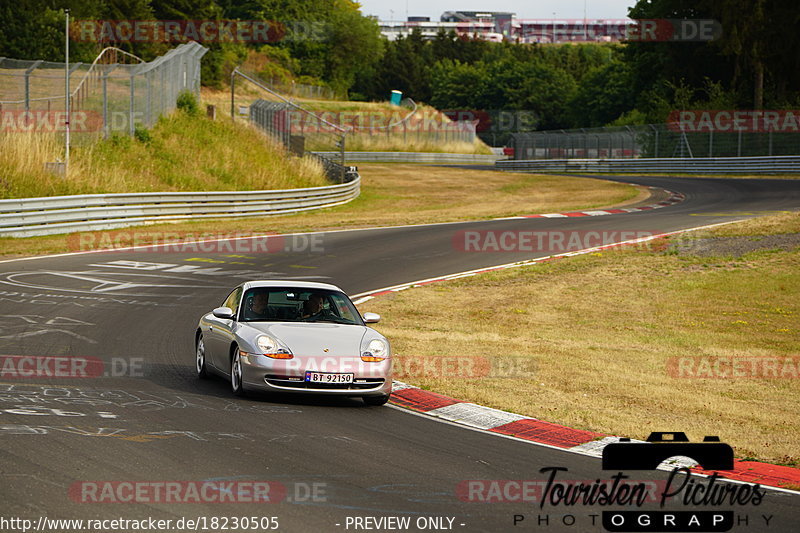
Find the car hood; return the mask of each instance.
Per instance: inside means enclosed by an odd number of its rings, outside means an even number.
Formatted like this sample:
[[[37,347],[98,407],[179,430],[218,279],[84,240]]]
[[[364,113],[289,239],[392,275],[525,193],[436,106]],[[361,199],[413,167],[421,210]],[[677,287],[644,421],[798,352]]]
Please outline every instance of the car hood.
[[[361,343],[367,330],[366,326],[325,323],[285,323],[251,322],[246,325],[262,333],[268,334],[288,346],[295,356],[308,356],[351,357],[360,355]]]

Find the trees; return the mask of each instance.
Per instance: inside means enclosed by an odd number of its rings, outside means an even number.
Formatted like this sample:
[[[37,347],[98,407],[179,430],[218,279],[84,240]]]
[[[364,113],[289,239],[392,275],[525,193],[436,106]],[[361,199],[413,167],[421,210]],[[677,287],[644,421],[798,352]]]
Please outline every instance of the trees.
[[[568,106],[571,122],[582,127],[597,127],[606,125],[634,108],[635,95],[631,82],[632,73],[630,65],[617,58],[588,72]]]
[[[796,31],[800,18],[800,13],[794,0],[640,0],[630,11],[630,17],[637,19],[683,18],[716,20],[721,24],[722,34],[719,39],[708,42],[691,42],[631,43],[625,46],[625,61],[631,65],[633,89],[637,96],[637,108],[646,111],[651,120],[661,121],[667,117],[652,114],[654,97],[676,104],[673,88],[682,84],[696,92],[698,104],[706,101],[702,94],[710,82],[719,86],[715,91],[727,93],[722,100],[741,108],[760,109],[766,103],[773,107],[797,105],[800,94],[800,37]]]
[[[220,19],[272,21],[285,31],[269,43],[204,43],[211,51],[203,57],[203,84],[222,86],[231,67],[248,57],[280,76],[326,84],[342,95],[350,91],[364,99],[385,100],[394,88],[417,100],[448,108],[529,110],[538,114],[540,127],[566,128],[605,125],[622,116],[661,123],[671,111],[685,105],[725,106],[745,108],[800,106],[800,32],[800,13],[794,0],[639,0],[629,13],[635,19],[714,19],[722,23],[722,37],[712,42],[633,42],[618,44],[583,44],[549,45],[493,43],[443,30],[429,42],[417,31],[391,42],[381,38],[377,22],[361,15],[357,1],[349,0],[28,0],[0,3],[0,56],[61,61],[64,54],[63,7],[71,7],[73,19],[106,20],[193,20]],[[105,44],[114,44],[148,60],[167,51],[175,43],[97,43],[72,40],[71,60],[90,62]]]

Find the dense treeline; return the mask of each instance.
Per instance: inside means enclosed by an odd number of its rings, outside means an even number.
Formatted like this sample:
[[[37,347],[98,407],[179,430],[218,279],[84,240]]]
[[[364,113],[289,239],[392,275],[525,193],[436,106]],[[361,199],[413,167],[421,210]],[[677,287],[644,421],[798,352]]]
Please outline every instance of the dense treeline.
[[[77,19],[245,20],[279,21],[285,24],[285,34],[269,44],[212,44],[203,62],[203,84],[222,87],[231,68],[243,62],[263,75],[286,80],[325,85],[354,99],[385,100],[392,88],[442,109],[523,110],[534,113],[538,129],[663,122],[671,110],[695,108],[800,108],[800,11],[795,0],[641,0],[629,11],[632,19],[714,19],[722,23],[722,37],[711,42],[634,42],[622,44],[530,45],[488,42],[442,33],[429,42],[417,34],[391,42],[381,39],[376,21],[363,16],[353,0],[28,0],[0,5],[0,56],[60,61],[63,56],[63,7],[69,7]],[[118,43],[146,60],[165,52],[173,43]],[[90,61],[102,47],[96,43],[76,42],[72,48],[72,60]]]
[[[537,129],[604,126],[664,122],[673,109],[775,109],[800,107],[800,11],[796,0],[640,0],[628,15],[635,19],[714,19],[722,25],[722,37],[709,42],[632,42],[623,44],[531,45],[493,44],[441,34],[433,41],[425,43],[418,34],[386,44],[383,60],[357,78],[356,91],[375,99],[395,87],[441,108],[533,110],[539,118]]]
[[[380,59],[383,48],[377,22],[361,15],[358,4],[350,0],[23,0],[15,2],[3,2],[0,6],[0,56],[24,59],[64,60],[64,22],[63,9],[70,8],[72,20],[144,20],[189,21],[220,20],[267,21],[273,23],[268,44],[243,39],[237,43],[202,42],[211,50],[203,59],[203,84],[220,87],[231,68],[250,58],[271,76],[327,85],[343,94],[353,85],[357,71],[372,65]],[[78,42],[72,41],[71,56],[72,61],[92,61],[104,45],[113,45],[131,52],[145,59],[153,59],[177,43],[154,42]]]

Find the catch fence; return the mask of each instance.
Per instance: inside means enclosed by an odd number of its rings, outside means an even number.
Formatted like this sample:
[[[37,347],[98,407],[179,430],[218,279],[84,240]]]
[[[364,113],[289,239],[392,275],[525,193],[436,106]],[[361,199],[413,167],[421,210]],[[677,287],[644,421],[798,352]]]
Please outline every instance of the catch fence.
[[[774,131],[769,129],[765,131],[716,131],[709,129],[702,131],[684,131],[676,123],[650,125],[541,131],[514,134],[511,143],[514,148],[514,158],[518,160],[551,159],[610,159],[657,158],[739,157],[800,155],[800,133],[792,131]]]

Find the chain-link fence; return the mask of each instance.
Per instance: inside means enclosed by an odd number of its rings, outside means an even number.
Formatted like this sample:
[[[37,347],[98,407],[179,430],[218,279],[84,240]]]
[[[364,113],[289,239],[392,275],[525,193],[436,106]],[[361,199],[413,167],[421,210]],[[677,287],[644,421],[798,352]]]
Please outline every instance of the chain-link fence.
[[[310,136],[297,132],[293,132],[292,124],[293,114],[297,113],[314,116],[318,120],[322,119],[299,107],[285,102],[274,102],[260,99],[249,106],[250,119],[252,123],[281,142],[294,155],[300,157],[313,157],[321,163],[329,180],[336,183],[348,182],[347,169],[344,164],[345,132],[332,124],[324,124],[325,128],[317,128]],[[331,146],[337,148],[334,152],[322,155],[315,151],[324,151]]]
[[[651,124],[651,125],[543,131],[514,134],[511,143],[514,149],[514,158],[518,160],[549,159],[639,158],[644,157],[672,158],[711,157],[731,157],[793,155],[800,154],[800,133],[785,131],[683,131],[675,124]]]
[[[195,42],[180,45],[149,63],[114,48],[106,48],[93,63],[69,63],[70,125],[71,134],[89,134],[94,138],[98,135],[108,136],[114,132],[133,134],[137,126],[151,127],[160,116],[174,110],[179,93],[187,89],[199,96],[200,86],[200,60],[208,49]],[[66,72],[65,63],[20,60],[0,58],[0,115],[3,119],[0,131],[63,131],[66,112]]]
[[[250,104],[247,109],[251,123],[286,146],[290,153],[299,157],[312,157],[321,163],[329,180],[335,183],[342,183],[355,178],[355,172],[345,165],[344,154],[347,130],[326,120],[320,116],[292,101],[275,89],[266,85],[262,80],[237,68],[231,73],[231,116],[235,121],[236,77],[241,78],[261,90],[263,97]],[[328,152],[323,155],[316,152]]]
[[[348,129],[349,146],[354,150],[368,150],[384,145],[386,150],[395,151],[408,150],[407,146],[435,147],[453,145],[472,145],[476,138],[477,120],[451,120],[443,113],[431,108],[421,109],[411,98],[406,98],[401,101],[399,108],[391,114],[349,113],[342,116],[338,123]]]
[[[286,95],[293,97],[312,100],[314,99],[327,100],[334,100],[336,96],[335,92],[330,88],[325,86],[296,83],[295,81],[286,81],[273,77],[268,78],[262,78],[264,82],[274,89]]]

